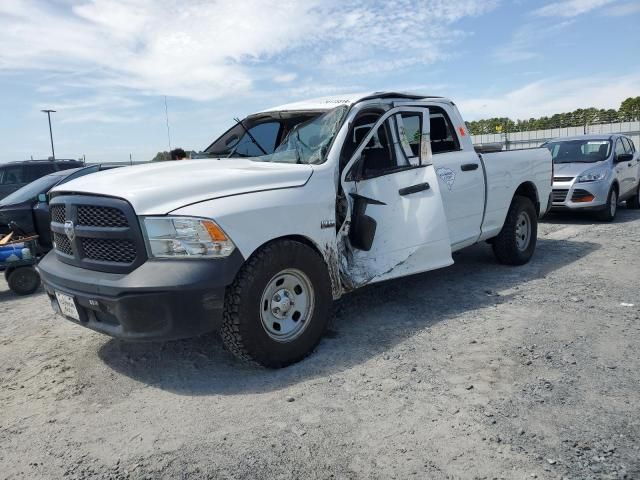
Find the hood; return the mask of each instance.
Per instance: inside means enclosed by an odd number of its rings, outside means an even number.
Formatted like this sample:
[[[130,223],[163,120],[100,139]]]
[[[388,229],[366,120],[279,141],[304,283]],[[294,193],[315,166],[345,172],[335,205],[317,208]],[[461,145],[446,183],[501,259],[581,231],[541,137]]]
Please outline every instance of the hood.
[[[582,162],[564,163],[558,163],[554,164],[554,177],[576,177],[584,172],[593,168],[603,167],[607,167],[607,161],[603,161],[599,162],[587,163]]]
[[[122,198],[129,201],[138,215],[167,214],[176,209],[191,204],[223,197],[260,191],[304,186],[313,172],[311,165],[261,162],[248,159],[232,159],[206,159],[159,162],[105,171],[82,177],[55,188],[53,192],[72,192],[102,195]]]

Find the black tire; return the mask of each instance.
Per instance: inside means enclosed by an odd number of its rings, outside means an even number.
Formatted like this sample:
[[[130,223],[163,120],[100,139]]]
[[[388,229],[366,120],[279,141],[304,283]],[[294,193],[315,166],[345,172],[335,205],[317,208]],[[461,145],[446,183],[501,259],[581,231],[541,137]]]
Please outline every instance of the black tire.
[[[521,196],[515,196],[509,208],[502,230],[495,238],[492,245],[494,254],[500,263],[510,265],[522,265],[528,262],[531,258],[535,250],[537,239],[537,214],[534,205],[529,198]],[[524,219],[523,215],[528,216],[529,226],[529,232],[528,241],[522,237],[518,238],[519,228],[519,222]]]
[[[41,283],[40,276],[33,267],[23,266],[12,269],[8,276],[7,281],[10,290],[19,295],[28,295],[34,293],[39,288]]]
[[[635,192],[634,196],[626,201],[627,208],[634,209],[640,209],[640,185],[639,185]]]
[[[612,222],[615,218],[617,211],[618,191],[615,185],[610,189],[607,199],[607,202],[604,208],[596,213],[596,218],[601,221],[606,222]]]
[[[266,245],[253,255],[241,269],[233,283],[226,290],[224,316],[221,334],[224,345],[237,357],[245,361],[269,368],[281,368],[299,361],[306,357],[318,344],[326,329],[332,309],[331,283],[326,265],[320,255],[310,247],[296,241],[284,240]],[[262,320],[269,310],[265,301],[263,313],[263,296],[269,286],[280,281],[276,279],[282,272],[293,269],[303,273],[309,281],[312,291],[313,300],[304,327],[297,337],[284,341],[274,340]]]
[[[8,282],[8,279],[10,274],[12,270],[11,268],[6,268],[4,271],[4,276],[6,281]]]

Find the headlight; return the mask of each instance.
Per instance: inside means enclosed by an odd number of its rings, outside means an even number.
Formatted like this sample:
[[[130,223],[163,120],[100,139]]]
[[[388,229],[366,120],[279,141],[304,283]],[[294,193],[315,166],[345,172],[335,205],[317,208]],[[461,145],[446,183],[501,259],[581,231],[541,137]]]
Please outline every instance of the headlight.
[[[602,180],[606,178],[609,172],[605,169],[595,169],[586,172],[577,177],[577,182],[592,182]]]
[[[235,246],[222,229],[213,220],[191,217],[143,217],[142,222],[144,234],[147,241],[150,256],[158,258],[213,258],[226,257],[232,253]]]

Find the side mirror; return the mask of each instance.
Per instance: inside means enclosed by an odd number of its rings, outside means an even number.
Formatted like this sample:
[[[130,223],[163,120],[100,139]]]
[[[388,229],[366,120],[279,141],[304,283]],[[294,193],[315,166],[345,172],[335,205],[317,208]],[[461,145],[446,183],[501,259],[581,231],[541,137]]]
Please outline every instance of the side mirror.
[[[617,155],[616,160],[615,158],[615,163],[629,162],[630,161],[633,159],[633,154],[627,153],[623,153],[625,154],[621,154]]]
[[[37,197],[37,201],[41,203],[48,203],[48,199],[47,194],[43,193],[39,193]]]

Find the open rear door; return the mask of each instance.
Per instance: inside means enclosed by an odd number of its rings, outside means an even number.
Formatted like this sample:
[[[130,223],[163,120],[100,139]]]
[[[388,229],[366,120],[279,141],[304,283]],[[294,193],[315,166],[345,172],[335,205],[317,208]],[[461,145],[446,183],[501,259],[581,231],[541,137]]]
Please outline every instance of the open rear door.
[[[380,117],[363,140],[344,170],[342,176],[342,186],[350,201],[350,216],[349,231],[345,238],[348,246],[343,265],[343,276],[352,288],[370,283],[438,268],[452,264],[449,234],[437,176],[431,161],[429,133],[429,112],[427,108],[399,107],[390,110]]]

